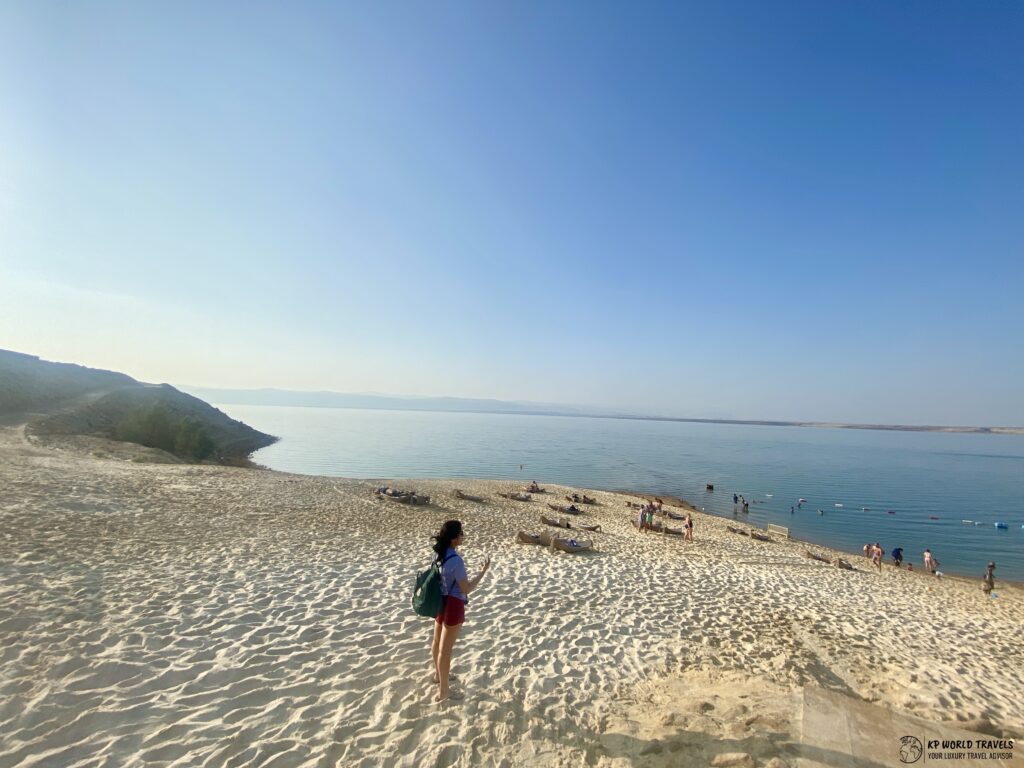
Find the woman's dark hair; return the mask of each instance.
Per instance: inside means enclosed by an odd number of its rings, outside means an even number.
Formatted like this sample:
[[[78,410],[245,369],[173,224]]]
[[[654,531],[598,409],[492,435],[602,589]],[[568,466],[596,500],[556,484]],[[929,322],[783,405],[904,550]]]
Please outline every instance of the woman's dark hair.
[[[438,556],[443,558],[452,541],[462,535],[463,531],[461,522],[457,520],[449,520],[444,523],[439,533],[433,537],[435,541],[433,549]]]

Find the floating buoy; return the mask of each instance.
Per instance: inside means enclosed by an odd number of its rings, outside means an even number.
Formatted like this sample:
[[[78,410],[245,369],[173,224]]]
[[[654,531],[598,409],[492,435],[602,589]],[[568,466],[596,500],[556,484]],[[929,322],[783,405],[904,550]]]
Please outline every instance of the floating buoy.
[[[928,519],[933,520],[938,520],[941,519],[937,516],[928,516]]]
[[[864,511],[870,511],[870,508],[868,507],[862,507],[861,510]]]
[[[1004,522],[995,522],[994,524],[995,528],[1000,529],[1008,529],[1008,524]]]
[[[970,520],[961,520],[962,524],[974,525],[974,521]]]
[[[835,503],[834,505],[835,507],[840,508],[844,506],[844,504],[840,503]]]
[[[891,515],[895,515],[896,513],[896,512],[892,510],[889,510],[888,509],[887,514]]]

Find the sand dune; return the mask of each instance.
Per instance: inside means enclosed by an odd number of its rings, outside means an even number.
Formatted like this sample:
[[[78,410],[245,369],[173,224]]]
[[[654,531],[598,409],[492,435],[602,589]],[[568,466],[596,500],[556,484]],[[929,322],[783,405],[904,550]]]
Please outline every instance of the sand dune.
[[[763,543],[726,533],[726,521],[697,514],[694,543],[633,530],[624,496],[600,492],[579,520],[601,522],[596,553],[569,555],[513,542],[518,529],[538,531],[550,492],[526,504],[497,497],[515,483],[459,481],[403,481],[436,501],[428,507],[408,507],[372,499],[375,483],[211,466],[139,463],[30,444],[20,428],[0,431],[0,766],[204,766],[705,764],[720,751],[746,751],[761,764],[774,756],[791,765],[824,765],[800,754],[793,717],[803,686],[814,685],[937,722],[990,721],[994,730],[1024,731],[1024,655],[1019,642],[1022,591],[1001,588],[999,598],[985,601],[978,584],[892,570],[874,572],[858,557],[854,573],[807,560],[799,543]],[[412,578],[429,561],[429,535],[451,516],[465,522],[464,552],[471,574],[489,553],[493,568],[471,600],[452,668],[466,701],[436,706],[429,659],[430,622],[414,615],[409,605]],[[455,486],[488,499],[484,504],[452,498]],[[549,486],[558,498],[571,489]]]

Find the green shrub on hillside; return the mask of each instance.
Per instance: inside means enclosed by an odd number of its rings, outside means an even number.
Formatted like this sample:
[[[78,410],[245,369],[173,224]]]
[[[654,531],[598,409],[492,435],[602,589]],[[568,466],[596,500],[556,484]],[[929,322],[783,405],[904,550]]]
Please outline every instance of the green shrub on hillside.
[[[162,404],[155,404],[145,408],[139,409],[129,414],[115,427],[113,435],[115,439],[160,449],[183,458],[199,461],[210,457],[216,450],[216,445],[199,421],[191,417],[175,419]]]

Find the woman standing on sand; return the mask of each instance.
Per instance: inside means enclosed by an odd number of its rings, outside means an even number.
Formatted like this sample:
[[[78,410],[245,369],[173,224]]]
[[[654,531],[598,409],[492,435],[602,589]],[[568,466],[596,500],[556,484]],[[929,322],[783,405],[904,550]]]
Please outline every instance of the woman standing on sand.
[[[687,541],[693,542],[693,522],[691,514],[688,512],[684,523],[684,527],[685,533],[684,540]]]
[[[984,594],[989,598],[995,588],[994,579],[994,571],[996,566],[994,562],[989,562],[983,580],[983,588]]]
[[[872,562],[881,572],[882,568],[883,549],[880,543],[876,542],[872,549]]]
[[[464,697],[460,692],[450,691],[449,683],[452,650],[464,620],[468,593],[475,589],[489,567],[490,559],[486,558],[483,566],[475,579],[468,579],[464,562],[457,549],[463,542],[464,536],[461,521],[450,520],[445,522],[435,539],[433,548],[440,566],[442,584],[441,589],[444,600],[441,611],[436,618],[432,646],[432,655],[435,672],[435,680],[439,685],[439,694],[434,701],[441,702],[447,699],[459,700]]]

